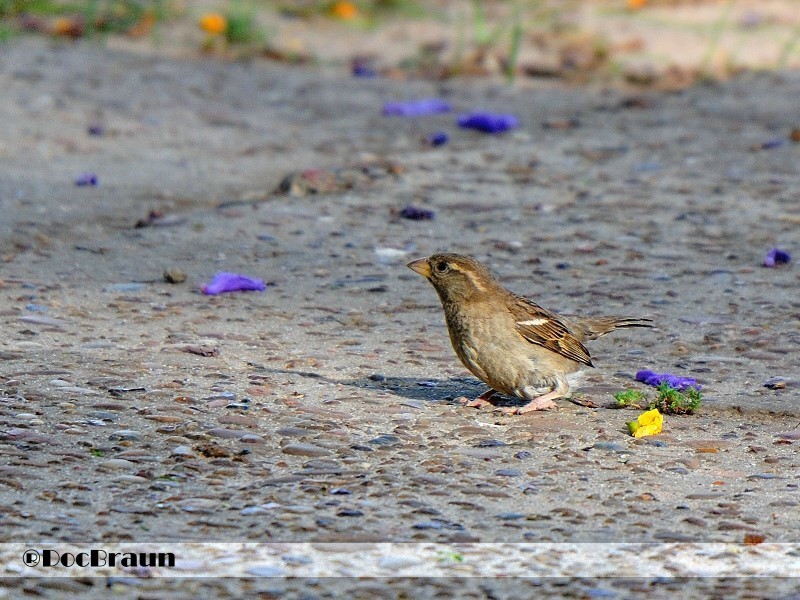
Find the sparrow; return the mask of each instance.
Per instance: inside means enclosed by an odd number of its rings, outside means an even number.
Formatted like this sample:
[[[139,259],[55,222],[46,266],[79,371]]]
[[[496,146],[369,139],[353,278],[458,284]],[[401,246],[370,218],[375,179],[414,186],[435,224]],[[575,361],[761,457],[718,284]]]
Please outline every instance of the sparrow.
[[[570,379],[583,365],[593,367],[591,356],[583,344],[619,328],[630,327],[653,327],[651,319],[614,316],[586,317],[559,315],[503,287],[481,263],[469,257],[451,253],[439,253],[407,263],[409,268],[426,278],[433,285],[441,301],[451,342],[457,356],[470,372],[491,388],[465,405],[479,408],[496,402],[498,393],[529,400],[524,406],[498,409],[507,414],[522,414],[555,407],[554,399],[570,396]]]

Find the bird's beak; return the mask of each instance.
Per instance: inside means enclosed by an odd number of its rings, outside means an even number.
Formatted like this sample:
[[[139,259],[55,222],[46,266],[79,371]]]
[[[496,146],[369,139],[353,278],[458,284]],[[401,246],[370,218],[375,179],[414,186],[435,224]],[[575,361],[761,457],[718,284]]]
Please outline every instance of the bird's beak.
[[[426,278],[430,278],[431,274],[431,269],[428,263],[426,258],[421,258],[406,264],[410,269]]]

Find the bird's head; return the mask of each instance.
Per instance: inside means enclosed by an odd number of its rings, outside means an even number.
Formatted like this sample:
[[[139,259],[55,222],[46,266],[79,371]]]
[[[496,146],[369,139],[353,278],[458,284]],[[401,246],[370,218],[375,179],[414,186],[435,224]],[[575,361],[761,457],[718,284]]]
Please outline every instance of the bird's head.
[[[429,280],[436,290],[443,302],[452,301],[474,300],[499,286],[487,269],[472,258],[458,254],[448,253],[442,253],[433,255],[410,262],[407,266],[411,269]]]

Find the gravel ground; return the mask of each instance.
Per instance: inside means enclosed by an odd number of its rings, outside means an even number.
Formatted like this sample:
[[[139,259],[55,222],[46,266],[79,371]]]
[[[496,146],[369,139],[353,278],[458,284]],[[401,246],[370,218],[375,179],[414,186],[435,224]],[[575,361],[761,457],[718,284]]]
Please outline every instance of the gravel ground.
[[[699,597],[791,595],[796,579],[752,579],[751,575],[798,575],[798,343],[797,270],[792,264],[766,269],[760,264],[771,246],[797,251],[800,147],[790,141],[800,86],[797,73],[754,76],[668,95],[536,85],[511,88],[485,81],[411,82],[354,79],[260,62],[229,64],[136,56],[83,45],[53,46],[42,40],[24,40],[4,49],[0,62],[1,237],[0,488],[4,593],[47,596],[194,597],[251,594],[264,597],[518,596],[522,593],[585,597],[672,596],[686,584]],[[579,392],[583,405],[561,401],[557,410],[512,417],[461,407],[455,398],[484,390],[456,361],[433,288],[403,265],[440,249],[468,253],[486,262],[507,286],[561,312],[651,316],[659,328],[617,332],[590,345],[596,363]],[[51,580],[23,567],[18,548],[111,547],[125,542],[179,553],[181,580],[166,570],[130,570]],[[634,440],[624,426],[637,412],[607,408],[615,391],[640,385],[632,377],[643,368],[695,377],[703,385],[704,403],[695,416],[667,416],[662,435]],[[499,137],[457,129],[454,115],[478,108],[517,114],[521,127]],[[381,117],[383,101],[434,96],[451,101],[454,113],[415,119]],[[198,289],[218,271],[240,272],[266,280],[266,291],[205,296]],[[320,171],[290,178],[294,195],[276,191],[286,174],[321,168],[325,193],[308,193]],[[435,211],[434,220],[404,220],[397,211],[410,204]],[[202,579],[228,564],[245,578]],[[432,149],[423,139],[441,129],[451,143]],[[84,171],[97,174],[98,186],[73,185]],[[164,282],[166,269],[185,271],[185,283]],[[259,543],[251,552],[213,545]],[[607,571],[588,568],[596,556]],[[529,578],[491,580],[489,574]]]

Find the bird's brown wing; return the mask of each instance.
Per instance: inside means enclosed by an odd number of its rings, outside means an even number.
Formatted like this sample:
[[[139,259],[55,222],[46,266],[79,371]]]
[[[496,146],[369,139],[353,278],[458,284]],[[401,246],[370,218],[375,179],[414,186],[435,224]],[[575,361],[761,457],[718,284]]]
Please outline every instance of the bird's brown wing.
[[[516,323],[516,331],[530,343],[536,344],[572,360],[591,366],[593,365],[588,351],[556,314],[543,308],[529,300],[516,295],[509,304],[509,308]]]

